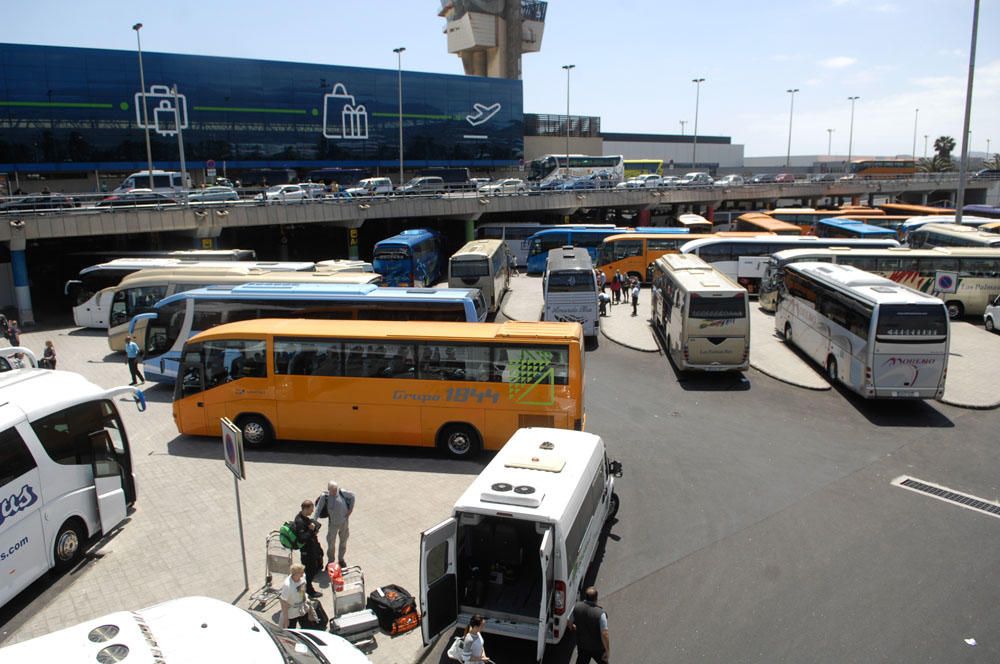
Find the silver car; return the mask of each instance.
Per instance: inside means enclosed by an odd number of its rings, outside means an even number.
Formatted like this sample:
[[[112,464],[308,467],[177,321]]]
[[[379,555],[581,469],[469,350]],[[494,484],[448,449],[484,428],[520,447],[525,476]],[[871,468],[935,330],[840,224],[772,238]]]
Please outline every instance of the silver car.
[[[202,189],[191,192],[187,197],[189,203],[225,202],[230,201],[239,201],[240,197],[238,193],[234,188],[225,186],[210,186]]]

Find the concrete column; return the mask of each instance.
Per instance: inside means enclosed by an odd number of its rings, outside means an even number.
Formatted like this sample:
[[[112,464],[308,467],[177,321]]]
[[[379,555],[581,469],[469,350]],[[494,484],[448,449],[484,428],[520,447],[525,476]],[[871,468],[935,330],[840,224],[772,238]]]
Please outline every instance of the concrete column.
[[[351,260],[359,260],[359,228],[348,228],[348,258]]]
[[[637,220],[636,226],[650,226],[650,221],[651,213],[649,209],[642,209],[638,211]]]
[[[466,242],[469,242],[475,240],[476,232],[475,219],[466,219],[465,222],[465,238]]]
[[[874,194],[870,193],[868,196],[867,203],[869,207],[874,207]]]
[[[929,201],[929,197],[928,193],[924,193],[920,195],[921,205],[926,206],[927,206]]]
[[[18,311],[18,320],[22,328],[33,326],[35,322],[33,312],[28,276],[26,256],[26,241],[23,228],[23,222],[16,221],[12,222],[12,230],[10,243],[11,261],[11,266],[14,288],[15,300]],[[19,228],[14,224],[21,224]]]

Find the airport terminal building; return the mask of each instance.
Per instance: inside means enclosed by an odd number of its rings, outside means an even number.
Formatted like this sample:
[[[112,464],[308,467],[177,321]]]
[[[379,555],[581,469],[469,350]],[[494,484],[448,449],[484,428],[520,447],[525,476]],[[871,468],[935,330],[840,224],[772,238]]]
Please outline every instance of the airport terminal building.
[[[179,164],[178,123],[188,168],[194,172],[213,160],[219,169],[356,167],[398,169],[399,139],[398,71],[313,64],[143,52],[148,124],[155,168],[176,169]],[[6,44],[0,44],[0,174],[34,173],[56,178],[58,173],[129,172],[146,169],[145,124],[137,54],[131,51]],[[523,157],[522,81],[403,71],[402,76],[402,118],[405,166],[408,170],[432,166],[456,166],[493,169],[517,166]]]

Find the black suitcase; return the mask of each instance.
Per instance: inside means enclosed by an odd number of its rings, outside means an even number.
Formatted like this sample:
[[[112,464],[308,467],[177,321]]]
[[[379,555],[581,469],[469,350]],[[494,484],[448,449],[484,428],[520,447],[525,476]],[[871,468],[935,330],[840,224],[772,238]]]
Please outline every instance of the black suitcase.
[[[317,619],[314,623],[307,615],[302,617],[300,624],[301,628],[315,630],[326,631],[329,623],[328,615],[320,601],[316,600],[310,600],[315,610]]]
[[[368,597],[367,608],[373,610],[378,619],[379,625],[383,631],[392,635],[400,634],[411,630],[420,625],[420,615],[416,608],[416,602],[413,596],[403,588],[396,585],[387,585],[373,591]]]

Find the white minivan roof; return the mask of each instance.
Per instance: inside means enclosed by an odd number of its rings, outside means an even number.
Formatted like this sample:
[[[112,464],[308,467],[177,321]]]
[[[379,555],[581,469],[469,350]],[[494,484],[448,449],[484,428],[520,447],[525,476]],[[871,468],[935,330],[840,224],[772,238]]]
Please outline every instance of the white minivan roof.
[[[522,428],[515,433],[462,495],[455,505],[454,512],[471,512],[494,515],[498,512],[544,522],[557,522],[567,510],[580,483],[588,473],[594,466],[595,456],[603,460],[604,444],[599,436],[583,432],[561,429],[539,428]]]

